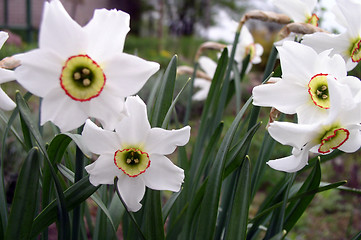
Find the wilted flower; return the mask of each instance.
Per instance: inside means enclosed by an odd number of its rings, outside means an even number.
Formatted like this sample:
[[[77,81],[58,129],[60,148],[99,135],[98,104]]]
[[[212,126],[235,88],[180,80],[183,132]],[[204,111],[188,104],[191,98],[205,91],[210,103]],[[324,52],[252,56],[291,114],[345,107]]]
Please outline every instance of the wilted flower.
[[[92,153],[100,155],[98,159],[90,165],[86,166],[86,170],[90,175],[90,181],[93,185],[106,184],[113,184],[114,178],[118,176],[118,188],[121,195],[127,206],[130,211],[138,211],[141,207],[140,202],[145,192],[145,186],[157,190],[168,190],[176,192],[179,191],[184,178],[184,171],[180,168],[174,165],[165,155],[173,153],[177,146],[183,146],[189,141],[190,135],[190,127],[188,126],[178,130],[166,130],[159,128],[151,128],[147,116],[146,106],[142,100],[138,97],[128,97],[125,103],[125,107],[128,115],[116,124],[115,132],[102,129],[98,127],[91,121],[87,120],[82,134],[84,143]]]
[[[26,89],[34,94],[43,98],[41,109],[41,125],[48,121],[52,121],[63,131],[69,131],[82,125],[88,117],[97,118],[105,128],[112,129],[115,122],[122,117],[124,97],[134,94],[139,91],[149,77],[159,69],[159,64],[146,61],[137,57],[123,53],[123,48],[126,35],[129,30],[129,15],[121,11],[100,9],[95,11],[93,17],[87,25],[83,27],[79,26],[68,14],[59,0],[45,1],[43,17],[40,28],[39,49],[15,56],[21,60],[21,66],[15,70],[17,79]]]
[[[273,4],[277,7],[285,14],[289,16],[295,22],[300,22],[309,23],[317,27],[319,18],[317,16],[314,12],[315,7],[317,3],[317,0],[302,0],[304,1],[298,0],[272,0]]]
[[[322,120],[327,116],[327,111],[330,107],[330,99],[333,97],[329,90],[330,86],[342,83],[352,87],[353,91],[350,95],[351,101],[354,96],[360,92],[361,86],[360,80],[355,77],[347,76],[345,63],[341,56],[335,55],[329,58],[330,50],[318,54],[310,47],[291,41],[285,41],[283,46],[277,48],[279,52],[282,71],[282,78],[272,78],[269,80],[277,82],[274,84],[265,84],[258,86],[253,89],[253,105],[273,107],[286,114],[293,114],[297,113],[299,123],[311,123]]]
[[[7,111],[10,110],[14,109],[16,105],[7,95],[0,87],[0,108]],[[14,80],[15,80],[15,76],[13,71],[1,68],[0,69],[0,84]],[[8,38],[8,33],[1,31],[0,32],[0,49],[1,49],[3,45]]]
[[[287,122],[273,122],[268,129],[271,136],[276,140],[285,145],[289,145],[293,147],[292,155],[287,157],[269,161],[267,164],[274,169],[287,172],[294,172],[300,170],[308,163],[308,151],[321,154],[327,154],[336,149],[349,153],[357,151],[361,145],[361,106],[360,102],[351,102],[347,95],[351,94],[346,86],[341,86],[328,85],[333,94],[331,101],[332,107],[327,118],[323,121],[310,124],[298,124]]]
[[[323,51],[327,49],[332,49],[331,54],[339,54],[343,57],[346,62],[347,66],[347,70],[351,70],[360,62],[361,58],[361,23],[360,19],[361,5],[361,1],[343,0],[337,0],[337,10],[338,14],[336,19],[346,28],[346,31],[340,34],[330,34],[321,32],[310,35],[304,36],[302,42],[304,44],[310,46],[319,52]]]

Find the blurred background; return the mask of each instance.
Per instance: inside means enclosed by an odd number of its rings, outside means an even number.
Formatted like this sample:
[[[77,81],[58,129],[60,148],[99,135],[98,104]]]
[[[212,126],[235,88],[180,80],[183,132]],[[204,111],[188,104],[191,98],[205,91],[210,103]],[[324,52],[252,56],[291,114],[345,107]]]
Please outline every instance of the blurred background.
[[[102,8],[123,10],[131,15],[131,30],[126,39],[124,52],[140,56],[144,59],[159,62],[164,70],[174,53],[178,55],[178,65],[184,65],[193,66],[194,56],[200,44],[206,41],[215,41],[227,44],[233,43],[235,28],[233,22],[238,22],[245,12],[256,9],[279,12],[269,0],[115,0],[62,0],[63,5],[71,16],[81,25],[85,25],[92,17],[94,9]],[[289,236],[292,239],[331,239],[339,240],[347,239],[361,229],[361,210],[359,206],[361,201],[360,195],[351,194],[345,191],[333,190],[317,194],[310,206]],[[0,0],[0,30],[8,32],[10,36],[8,40],[0,51],[0,59],[17,53],[26,51],[37,47],[38,30],[41,18],[44,0]],[[251,20],[246,23],[253,36],[256,43],[260,43],[264,49],[261,63],[253,66],[252,70],[243,82],[242,96],[244,100],[249,97],[253,86],[261,82],[268,56],[276,36],[282,25]],[[332,182],[344,180],[348,181],[346,186],[361,189],[361,154],[359,150],[359,153],[343,155],[322,165],[322,182]],[[10,136],[7,143],[9,147],[7,157],[4,161],[6,172],[6,187],[10,202],[17,176],[19,165],[23,157],[14,137]],[[329,11],[335,0],[322,0],[316,10],[320,22],[319,26],[330,32],[338,33],[344,30],[333,20],[333,16]],[[261,189],[251,207],[251,216],[255,214],[258,206],[267,194],[267,190],[281,178],[284,174],[268,168]],[[196,129],[202,107],[202,102],[196,102],[193,107],[191,122],[192,128]],[[259,133],[255,136],[250,155],[257,156],[258,150],[261,144],[265,128],[261,128]],[[273,158],[289,155],[290,148],[276,144]],[[234,118],[235,110],[230,103],[230,107],[225,118],[225,124],[229,126]],[[11,83],[6,83],[1,86],[11,96],[15,89],[20,87]],[[264,107],[261,114],[262,121],[267,124],[269,109]],[[360,64],[349,74],[361,77],[361,69]],[[186,104],[186,99],[177,106],[177,112],[181,114]],[[179,89],[189,76],[179,76]],[[140,94],[147,95],[147,86]],[[1,121],[1,133],[6,125]],[[213,60],[217,58],[214,53]]]

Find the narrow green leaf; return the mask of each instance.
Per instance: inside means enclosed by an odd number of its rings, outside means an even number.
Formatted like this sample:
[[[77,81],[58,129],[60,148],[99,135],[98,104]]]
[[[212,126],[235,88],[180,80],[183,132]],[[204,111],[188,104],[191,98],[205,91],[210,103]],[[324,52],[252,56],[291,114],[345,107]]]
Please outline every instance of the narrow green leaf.
[[[32,118],[30,110],[26,103],[24,99],[18,91],[16,94],[16,102],[20,113],[22,118],[28,127],[31,133],[39,146],[40,151],[42,152],[45,157],[46,161],[48,165],[55,184],[57,199],[58,203],[59,219],[59,226],[60,224],[59,233],[59,239],[69,239],[70,231],[70,223],[68,214],[65,203],[63,192],[58,178],[50,160],[41,135],[37,126],[34,122]]]
[[[70,211],[76,206],[84,201],[92,195],[100,186],[94,187],[89,181],[89,177],[87,176],[82,179],[64,191],[64,194],[66,205],[67,210]],[[34,220],[31,233],[31,237],[35,237],[43,231],[47,227],[55,221],[56,221],[58,213],[57,208],[57,201],[53,200]]]
[[[226,230],[225,239],[245,239],[246,235],[248,218],[249,203],[250,191],[250,169],[249,158],[246,157],[242,164],[239,175],[236,189],[232,206],[230,213],[230,217],[229,224]]]
[[[249,130],[248,131],[237,145],[230,150],[227,156],[227,161],[225,170],[223,178],[226,178],[227,176],[241,165],[243,160],[247,153],[253,137],[256,132],[259,128],[260,124],[256,124],[258,125],[255,125]]]
[[[180,190],[179,192],[173,193],[172,196],[171,196],[163,207],[162,209],[163,221],[164,224],[174,204],[181,192]]]
[[[216,155],[215,160],[211,169],[210,172],[205,194],[202,203],[200,207],[200,213],[198,229],[196,232],[196,239],[212,239],[215,231],[217,214],[218,210],[218,206],[220,194],[220,190],[223,177],[223,172],[224,170],[226,157],[230,147],[234,134],[236,131],[242,118],[244,111],[241,110],[237,115],[230,128],[227,132]]]
[[[285,192],[284,193],[280,207],[274,209],[266,234],[264,238],[264,240],[269,240],[283,231],[283,227],[285,220],[285,212],[289,197],[290,191],[294,182],[296,175],[296,173],[287,173],[287,180],[288,178],[287,184],[287,188]]]
[[[179,98],[190,82],[190,79],[188,79],[188,80],[179,92],[175,98],[172,102],[172,103],[168,110],[161,127],[165,129],[167,128],[171,115],[176,104]]]
[[[354,236],[353,237],[351,240],[360,240],[361,238],[361,231],[359,232]]]
[[[112,228],[111,230],[113,231],[114,235],[116,235],[116,231],[117,227],[114,226],[117,226],[113,223],[113,219],[111,215],[111,211],[106,207],[104,203],[96,194],[92,194],[91,197],[91,198],[99,207],[104,213],[108,219]],[[74,183],[75,177],[75,175],[71,170],[67,168],[63,165],[62,164],[58,164],[58,168],[61,173],[69,180],[73,183]]]
[[[22,239],[28,239],[31,229],[37,203],[38,194],[39,176],[39,167],[38,149],[34,148],[30,150],[30,151],[27,157],[24,162],[19,175],[16,187],[13,201],[9,218],[8,225],[5,236],[5,240]]]
[[[162,81],[155,103],[153,113],[151,117],[151,121],[150,121],[152,126],[155,127],[155,126],[160,127],[162,124],[169,108],[170,107],[172,102],[175,83],[176,76],[177,62],[177,57],[175,54],[171,60],[163,76]]]
[[[145,219],[142,226],[144,226],[144,232],[147,239],[155,239],[160,240],[164,239],[165,235],[164,234],[164,229],[162,213],[161,204],[160,191],[158,191],[147,188],[145,196],[144,213]]]
[[[303,198],[301,198],[294,202],[290,203],[290,204],[287,208],[286,212],[286,216],[284,226],[284,228],[288,233],[296,223],[311,202],[315,194],[312,195],[309,195]],[[321,180],[321,173],[320,162],[318,161],[314,168],[303,184],[298,192],[298,194],[313,190],[318,188]]]

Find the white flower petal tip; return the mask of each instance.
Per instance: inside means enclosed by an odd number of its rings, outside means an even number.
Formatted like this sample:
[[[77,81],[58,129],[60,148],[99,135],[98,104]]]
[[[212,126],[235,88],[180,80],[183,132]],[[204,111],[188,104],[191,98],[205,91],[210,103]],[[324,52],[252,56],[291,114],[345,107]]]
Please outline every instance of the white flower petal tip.
[[[308,164],[308,151],[299,151],[301,152],[296,155],[290,155],[290,156],[274,160],[267,161],[267,165],[276,170],[290,173],[299,171],[300,170]]]

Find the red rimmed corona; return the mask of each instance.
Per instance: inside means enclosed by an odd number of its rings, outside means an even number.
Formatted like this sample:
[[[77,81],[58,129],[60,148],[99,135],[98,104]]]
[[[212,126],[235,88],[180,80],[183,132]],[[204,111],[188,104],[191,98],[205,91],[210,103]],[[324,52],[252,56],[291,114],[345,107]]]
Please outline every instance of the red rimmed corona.
[[[87,55],[77,55],[69,58],[64,64],[60,78],[60,84],[62,88],[68,96],[74,100],[82,102],[84,101],[88,101],[95,97],[99,96],[103,89],[106,82],[106,77],[101,67],[92,59]]]
[[[148,153],[147,153],[135,148],[127,148],[129,149],[118,150],[115,152],[114,157],[114,161],[115,165],[127,175],[130,177],[136,177],[145,172],[147,168],[149,168],[151,161],[150,161]]]

